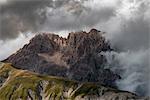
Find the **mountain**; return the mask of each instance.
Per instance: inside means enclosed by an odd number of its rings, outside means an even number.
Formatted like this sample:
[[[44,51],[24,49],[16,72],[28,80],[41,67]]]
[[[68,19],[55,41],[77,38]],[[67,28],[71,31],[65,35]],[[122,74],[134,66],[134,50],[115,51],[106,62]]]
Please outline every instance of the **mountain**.
[[[33,39],[31,39],[29,44],[26,44],[23,48],[19,50],[14,54],[7,58],[4,62],[8,62],[10,63],[17,68],[19,68],[32,71],[32,72],[36,72],[45,75],[49,75],[65,77],[66,78],[83,82],[96,82],[107,85],[108,86],[115,87],[115,81],[121,78],[120,76],[113,72],[109,69],[105,69],[104,67],[107,61],[105,57],[100,53],[102,52],[111,51],[113,50],[110,45],[105,39],[102,35],[104,33],[92,28],[89,32],[85,32],[83,31],[79,32],[75,32],[69,33],[68,37],[66,38],[61,37],[57,35],[49,33],[44,33],[36,35]]]
[[[67,79],[54,76],[50,76],[42,75],[32,72],[25,70],[17,69],[9,63],[0,63],[0,100],[148,100],[148,98],[141,98],[134,94],[129,92],[117,90],[113,88],[107,87],[104,85],[103,85],[87,82],[82,83],[84,82],[72,81]]]

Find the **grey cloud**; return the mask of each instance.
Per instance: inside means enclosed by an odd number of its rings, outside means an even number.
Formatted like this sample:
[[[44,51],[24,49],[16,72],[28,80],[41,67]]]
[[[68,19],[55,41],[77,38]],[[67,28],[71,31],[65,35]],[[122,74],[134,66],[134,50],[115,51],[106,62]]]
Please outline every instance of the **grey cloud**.
[[[110,8],[102,8],[97,10],[88,8],[79,8],[75,10],[77,11],[71,12],[66,12],[63,8],[61,9],[57,9],[57,10],[53,16],[49,16],[47,22],[43,26],[44,30],[51,30],[55,31],[66,30],[74,30],[76,31],[81,30],[85,27],[93,27],[98,23],[103,22],[107,20],[111,17],[114,16],[114,9]]]
[[[122,44],[122,48],[123,46],[127,49],[138,50],[144,48],[144,49],[148,49],[149,47],[149,43],[150,43],[149,39],[150,31],[150,24],[147,19],[144,18],[148,15],[146,15],[144,14],[148,11],[150,11],[149,8],[150,10],[150,5],[148,1],[144,0],[137,9],[137,11],[133,12],[133,14],[131,18],[131,19],[126,21],[126,20],[122,23],[124,26],[121,31],[122,35],[120,35],[118,40],[119,41],[121,42],[120,47]],[[122,39],[123,41],[120,40]]]
[[[46,12],[43,10],[42,13],[40,13],[38,12],[46,7],[50,7],[54,8],[61,5],[62,3],[60,2],[67,2],[67,0],[62,1],[56,1],[60,3],[59,4],[57,3],[52,0],[36,0],[28,1],[22,0],[24,1],[18,0],[8,0],[6,4],[1,4],[0,7],[0,12],[1,16],[0,18],[1,26],[0,35],[0,39],[14,38],[18,36],[19,32],[29,31],[33,31],[33,32],[38,30],[38,27],[44,23],[46,19]],[[55,4],[55,2],[56,3],[56,7]]]
[[[106,21],[107,20],[112,16],[114,15],[115,9],[110,7],[102,7],[99,9],[93,9],[89,7],[84,7],[84,2],[89,2],[86,0],[79,1],[75,0],[34,0],[30,1],[12,0],[8,0],[7,4],[1,5],[0,13],[1,15],[0,20],[1,22],[0,39],[6,40],[4,39],[14,38],[18,36],[20,31],[21,32],[29,31],[33,32],[46,31],[52,31],[77,30],[81,30],[86,27],[94,27],[97,23]]]
[[[148,49],[150,45],[149,43],[150,43],[149,39],[150,37],[150,24],[148,16],[150,15],[146,12],[149,12],[150,6],[150,5],[147,0],[143,0],[143,4],[142,2],[137,8],[130,8],[126,13],[122,14],[123,11],[119,12],[116,12],[116,16],[107,21],[105,24],[99,24],[99,26],[102,26],[103,30],[105,30],[107,32],[106,36],[110,41],[113,45],[120,49],[125,50],[135,50],[144,49]],[[119,9],[121,9],[120,7]]]
[[[19,32],[23,32],[27,30],[29,30],[33,31],[37,29],[39,24],[42,24],[40,23],[44,22],[44,16],[46,15],[40,16],[36,11],[37,9],[41,9],[47,5],[49,5],[49,2],[45,1],[42,2],[41,0],[39,1],[9,1],[6,4],[2,5],[1,6],[0,12],[1,16],[0,18],[1,22],[0,39],[14,38],[18,36]]]
[[[129,20],[131,21],[124,22],[123,27],[122,25],[122,30],[119,32],[122,34],[117,35],[115,39],[113,41],[116,46],[117,44],[117,47],[127,50],[135,50],[144,49],[142,48],[148,49],[149,47],[149,40],[150,30],[149,23],[140,18],[141,19],[136,19],[135,21]]]
[[[3,4],[0,5],[0,13],[1,15],[0,20],[1,26],[0,35],[0,39],[6,40],[4,39],[14,38],[18,36],[19,32],[31,31],[34,32],[40,30],[39,27],[43,25],[45,23],[47,16],[46,18],[46,13],[45,8],[48,7],[54,9],[56,9],[60,7],[65,4],[67,4],[70,0],[35,0],[26,0],[28,1],[22,0],[8,0],[7,3]],[[77,3],[73,0],[71,0],[75,3]]]
[[[147,95],[147,97],[150,93],[149,88],[150,90],[149,78],[150,80],[149,74],[150,76],[149,72],[150,70],[148,66],[149,66],[149,58],[150,54],[149,53],[149,49],[145,50],[140,50],[136,51],[120,52],[121,53],[115,52],[107,52],[101,53],[106,56],[108,64],[104,67],[109,68],[113,71],[121,75],[122,79],[116,82],[118,87],[122,90],[130,91],[142,96]]]

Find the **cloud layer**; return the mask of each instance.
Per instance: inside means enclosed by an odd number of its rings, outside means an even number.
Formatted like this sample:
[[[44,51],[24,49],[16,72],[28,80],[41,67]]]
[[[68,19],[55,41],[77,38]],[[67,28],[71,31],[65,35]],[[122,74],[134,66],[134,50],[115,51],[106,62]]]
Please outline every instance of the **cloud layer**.
[[[0,5],[1,7],[0,11],[1,15],[0,20],[1,24],[0,39],[4,39],[3,40],[11,38],[16,38],[19,34],[19,32],[23,32],[30,31],[34,32],[38,31],[61,31],[68,30],[72,31],[81,30],[84,28],[88,28],[93,27],[98,23],[107,21],[109,18],[115,15],[115,8],[112,4],[112,6],[105,5],[107,2],[102,1],[101,6],[97,5],[98,4],[93,2],[95,1],[88,1],[84,0],[80,1],[81,0],[31,0],[33,1],[8,0],[7,3],[3,4]],[[94,3],[94,6],[91,4]]]

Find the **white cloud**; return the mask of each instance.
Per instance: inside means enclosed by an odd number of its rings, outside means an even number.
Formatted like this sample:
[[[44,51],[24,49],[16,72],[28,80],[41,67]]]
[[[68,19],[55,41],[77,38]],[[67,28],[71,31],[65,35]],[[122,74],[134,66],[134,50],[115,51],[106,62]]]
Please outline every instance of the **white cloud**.
[[[150,77],[149,78],[150,72],[149,60],[150,52],[149,54],[150,48],[147,50],[143,50],[143,49],[136,51],[128,51],[117,53],[119,52],[107,52],[101,53],[106,56],[107,60],[108,64],[107,62],[106,68],[109,68],[116,73],[117,73],[122,76],[121,77],[122,79],[117,81],[117,87],[118,85],[119,89],[129,91],[136,93],[140,95],[149,95],[150,85],[149,83]]]
[[[17,38],[12,40],[0,41],[0,60],[4,60],[5,59],[9,56],[14,53],[19,49],[24,46],[24,44],[28,43],[29,41],[33,36],[33,34],[27,34],[26,36],[22,34],[20,34]]]
[[[5,4],[7,1],[8,0],[0,0],[0,4]]]

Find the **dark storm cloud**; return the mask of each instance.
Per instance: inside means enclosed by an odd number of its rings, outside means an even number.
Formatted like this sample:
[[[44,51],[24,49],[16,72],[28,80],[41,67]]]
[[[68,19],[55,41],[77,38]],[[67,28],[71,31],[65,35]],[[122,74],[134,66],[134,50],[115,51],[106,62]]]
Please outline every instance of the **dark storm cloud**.
[[[46,13],[44,9],[47,7],[49,7],[54,8],[58,6],[61,7],[61,5],[65,2],[67,2],[67,0],[62,1],[57,1],[57,3],[51,0],[34,0],[30,1],[20,0],[8,0],[7,3],[3,4],[0,5],[0,13],[1,17],[0,18],[1,26],[0,35],[0,39],[14,38],[18,36],[19,32],[30,31],[36,31],[40,25],[41,25],[45,22],[46,18]]]
[[[35,12],[39,9],[41,9],[45,7],[46,6],[50,6],[51,2],[45,1],[16,1],[10,0],[12,1],[8,1],[6,4],[2,5],[1,6],[0,12],[1,16],[0,18],[1,22],[0,39],[13,38],[17,37],[19,33],[24,31],[29,30],[33,31],[37,29],[40,24],[44,22],[45,17],[44,13],[44,11],[42,15],[39,15],[38,12]]]
[[[93,27],[97,24],[101,22],[103,22],[107,20],[112,16],[114,15],[114,9],[108,8],[103,8],[96,10],[96,9],[94,10],[89,8],[85,8],[84,10],[80,8],[76,8],[75,10],[77,11],[71,11],[73,12],[69,11],[72,13],[65,12],[64,10],[61,10],[64,8],[57,10],[53,16],[51,14],[48,18],[46,23],[44,23],[43,28],[44,30],[51,31],[49,30],[54,31],[67,30],[74,31],[74,30],[76,31],[81,30],[85,27]]]
[[[8,0],[7,3],[3,4],[0,5],[1,6],[0,13],[1,14],[0,21],[1,22],[0,39],[6,40],[4,39],[14,38],[18,36],[20,32],[24,32],[29,31],[33,32],[48,31],[54,31],[73,30],[81,30],[85,27],[92,27],[98,23],[107,20],[112,16],[114,15],[114,8],[110,7],[102,7],[99,9],[94,9],[90,7],[85,7],[84,2],[88,0],[84,0],[80,1],[74,0],[35,0],[30,1],[12,0]]]
[[[48,0],[27,0],[29,1],[21,0],[8,0],[7,3],[3,4],[0,5],[0,16],[1,14],[0,20],[1,26],[0,35],[0,39],[2,39],[4,40],[8,38],[14,38],[18,36],[19,32],[32,31],[32,32],[37,31],[38,31],[40,25],[41,26],[46,20],[46,13],[45,8],[48,7],[54,9],[61,7],[63,5],[70,1],[68,0],[62,0],[58,1]]]

